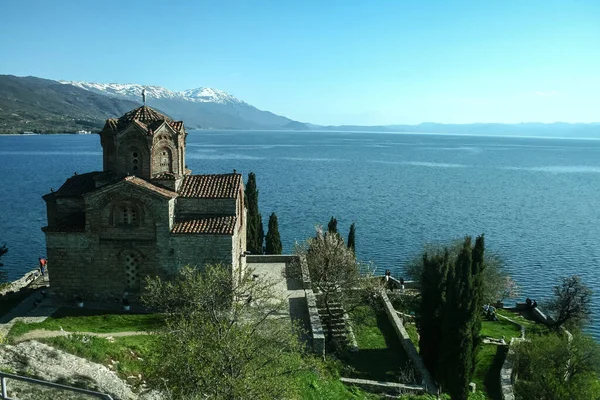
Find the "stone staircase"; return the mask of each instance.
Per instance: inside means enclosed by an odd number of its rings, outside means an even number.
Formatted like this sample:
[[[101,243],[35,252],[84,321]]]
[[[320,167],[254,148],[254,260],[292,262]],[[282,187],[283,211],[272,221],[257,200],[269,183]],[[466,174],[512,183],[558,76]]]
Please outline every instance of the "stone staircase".
[[[322,302],[318,302],[318,311],[322,324],[326,340],[330,339],[330,328],[331,330],[331,335],[334,341],[343,345],[352,345],[348,338],[348,334],[347,317],[345,311],[340,303],[330,303],[330,313],[328,313],[327,309]]]

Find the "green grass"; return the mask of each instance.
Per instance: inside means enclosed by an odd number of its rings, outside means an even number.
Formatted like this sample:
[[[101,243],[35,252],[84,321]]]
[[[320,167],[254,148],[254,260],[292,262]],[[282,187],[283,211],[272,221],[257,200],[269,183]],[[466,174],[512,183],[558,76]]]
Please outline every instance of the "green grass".
[[[480,332],[480,336],[485,336],[497,339],[504,337],[506,342],[509,343],[512,337],[517,338],[521,336],[520,328],[516,325],[500,317],[497,321],[489,321],[484,318],[482,321],[482,328]]]
[[[62,329],[69,332],[85,332],[104,333],[134,331],[150,331],[162,325],[162,320],[160,316],[156,314],[139,314],[119,313],[95,310],[87,310],[83,311],[78,309],[61,308],[43,322],[37,323],[25,323],[18,321],[14,324],[9,333],[9,337],[14,338],[32,330],[41,329],[56,331]]]
[[[297,382],[299,389],[299,398],[306,400],[339,399],[379,399],[380,397],[363,391],[356,387],[351,387],[344,384],[335,377],[325,377],[313,372],[304,372],[298,376]]]
[[[499,380],[501,368],[508,350],[508,346],[499,346],[488,344],[484,344],[480,346],[476,361],[475,371],[473,377],[473,382],[477,384],[477,389],[483,391],[488,399],[501,400],[501,390]]]
[[[56,348],[77,356],[108,366],[112,365],[114,370],[123,380],[132,375],[136,376],[141,375],[145,379],[146,360],[150,358],[155,344],[153,336],[145,335],[122,337],[115,338],[113,343],[104,338],[81,335],[73,335],[69,337],[59,337],[43,339],[42,341]],[[328,371],[323,361],[315,360],[315,368],[311,371],[300,371],[295,378],[299,398],[312,400],[329,399],[356,399],[365,400],[378,399],[379,397],[362,391],[358,388],[346,386],[335,376],[335,372]],[[129,378],[128,383],[138,384],[139,380],[133,381]]]
[[[499,346],[488,344],[482,344],[478,353],[476,361],[476,366],[473,381],[477,384],[477,388],[483,391],[488,399],[496,400],[501,398],[501,391],[499,381],[500,371],[508,350],[508,346]],[[520,328],[516,325],[500,317],[498,321],[490,321],[483,319],[482,324],[481,335],[499,339],[503,337],[507,343],[514,337],[520,337]],[[544,325],[528,319],[518,313],[513,312],[501,309],[496,309],[497,314],[507,317],[524,326],[526,332],[526,336],[545,334],[549,332],[548,328]]]
[[[368,305],[355,308],[350,315],[359,349],[357,353],[349,352],[340,357],[347,367],[341,373],[345,376],[357,378],[397,382],[401,375],[401,371],[407,368],[408,359],[392,326],[383,310],[380,310]]]
[[[420,349],[419,346],[419,339],[418,330],[415,324],[406,322],[405,321],[404,326],[408,334],[411,341],[415,347],[417,351],[418,353]]]
[[[526,338],[535,335],[545,335],[550,333],[552,331],[545,325],[537,322],[533,320],[526,310],[525,310],[520,313],[507,310],[503,309],[497,309],[496,312],[501,315],[508,317],[525,327],[525,334]]]
[[[113,369],[123,378],[132,375],[144,374],[144,361],[150,356],[155,338],[150,335],[140,335],[114,338],[114,342],[110,342],[105,338],[81,335],[73,335],[69,337],[64,336],[44,339],[42,341],[56,348],[77,356],[102,364],[106,366],[113,365]],[[118,361],[118,363],[113,364],[111,360]]]

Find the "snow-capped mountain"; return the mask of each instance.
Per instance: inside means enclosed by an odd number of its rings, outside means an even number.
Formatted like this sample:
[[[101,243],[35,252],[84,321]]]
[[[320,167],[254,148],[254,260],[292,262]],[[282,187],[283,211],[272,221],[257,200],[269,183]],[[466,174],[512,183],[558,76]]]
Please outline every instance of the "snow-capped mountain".
[[[160,86],[155,86],[135,84],[99,83],[76,81],[60,81],[61,83],[70,85],[101,94],[116,97],[125,98],[130,100],[137,101],[141,99],[142,90],[145,89],[148,102],[151,99],[164,99],[179,100],[195,102],[225,104],[245,104],[244,102],[225,92],[217,89],[200,87],[179,92],[175,92]]]
[[[210,102],[222,104],[247,104],[242,101],[227,93],[216,89],[200,87],[195,89],[189,89],[179,93],[183,94],[185,98],[191,101],[200,102]]]
[[[68,85],[94,93],[103,95],[114,99],[127,100],[142,104],[142,89],[146,91],[146,105],[157,109],[177,120],[183,120],[188,128],[225,129],[309,129],[306,125],[272,113],[260,110],[243,101],[227,93],[217,89],[200,87],[177,92],[158,86],[134,84],[104,83],[98,83],[75,81],[58,81],[64,85]]]

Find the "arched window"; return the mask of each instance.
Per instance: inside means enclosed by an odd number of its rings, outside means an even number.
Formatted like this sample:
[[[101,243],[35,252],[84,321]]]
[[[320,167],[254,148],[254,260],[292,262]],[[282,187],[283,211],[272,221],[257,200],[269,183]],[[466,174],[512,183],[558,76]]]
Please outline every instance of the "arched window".
[[[112,210],[112,214],[113,226],[130,227],[135,227],[140,225],[141,219],[141,212],[140,207],[135,204],[131,202],[119,202],[113,206]]]
[[[134,148],[131,152],[130,157],[130,163],[131,170],[134,175],[137,174],[140,168],[140,164],[139,153],[140,152],[135,149]]]
[[[122,206],[120,210],[121,215],[120,216],[120,223],[130,225],[136,225],[137,223],[137,209],[129,205],[125,205],[127,206]]]
[[[155,150],[154,155],[154,174],[157,174],[165,172],[173,172],[172,165],[172,158],[173,160],[171,149],[166,147],[162,147]]]
[[[127,289],[133,290],[137,290],[140,286],[140,279],[141,257],[137,252],[129,251],[122,254],[122,262],[124,270],[126,281],[126,285]]]

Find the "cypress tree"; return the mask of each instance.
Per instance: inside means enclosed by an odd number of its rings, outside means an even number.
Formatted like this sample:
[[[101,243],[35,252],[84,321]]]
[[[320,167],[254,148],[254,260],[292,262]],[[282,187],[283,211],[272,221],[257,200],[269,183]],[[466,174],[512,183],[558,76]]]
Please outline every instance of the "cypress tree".
[[[350,248],[354,253],[355,251],[355,223],[352,223],[349,231],[347,243],[348,248]]]
[[[272,213],[269,219],[268,227],[268,231],[266,237],[266,254],[282,254],[282,246],[278,229],[278,220],[276,214]]]
[[[262,217],[258,208],[258,196],[259,192],[257,188],[255,175],[252,171],[248,177],[245,193],[245,199],[247,210],[247,215],[246,244],[247,250],[254,254],[262,254],[263,250],[263,246],[264,232],[262,222]]]
[[[468,385],[471,380],[473,372],[473,328],[475,319],[473,305],[479,294],[474,292],[473,265],[473,250],[471,246],[471,238],[467,236],[454,264],[453,270],[447,286],[447,298],[442,325],[444,334],[439,369],[445,371],[441,379],[444,390],[449,394],[453,400],[466,400],[468,396]]]
[[[472,291],[473,295],[472,300],[472,338],[473,342],[472,363],[473,373],[476,363],[476,359],[479,348],[481,342],[480,333],[482,327],[481,318],[481,311],[484,304],[484,288],[483,275],[485,267],[484,258],[484,249],[485,245],[484,240],[484,236],[483,234],[477,237],[473,250],[472,271]]]
[[[328,224],[328,232],[331,233],[338,233],[337,228],[337,219],[335,219],[332,215],[331,219]]]
[[[468,396],[468,387],[473,375],[481,325],[480,311],[483,304],[483,281],[482,272],[485,267],[483,260],[484,254],[484,238],[482,234],[476,239],[475,246],[471,247],[471,237],[465,237],[462,247],[456,257],[450,257],[447,248],[443,257],[436,253],[432,258],[426,252],[423,257],[423,270],[421,278],[421,302],[417,321],[420,337],[420,351],[426,366],[437,381],[441,383],[443,390],[449,394],[453,400],[466,400]]]
[[[421,278],[421,300],[416,321],[419,332],[419,345],[421,355],[425,364],[435,379],[438,379],[442,371],[438,371],[438,365],[443,334],[442,317],[442,313],[445,307],[447,274],[449,273],[449,252],[446,247],[443,254],[435,254],[430,257],[426,252],[423,257],[423,270]]]

